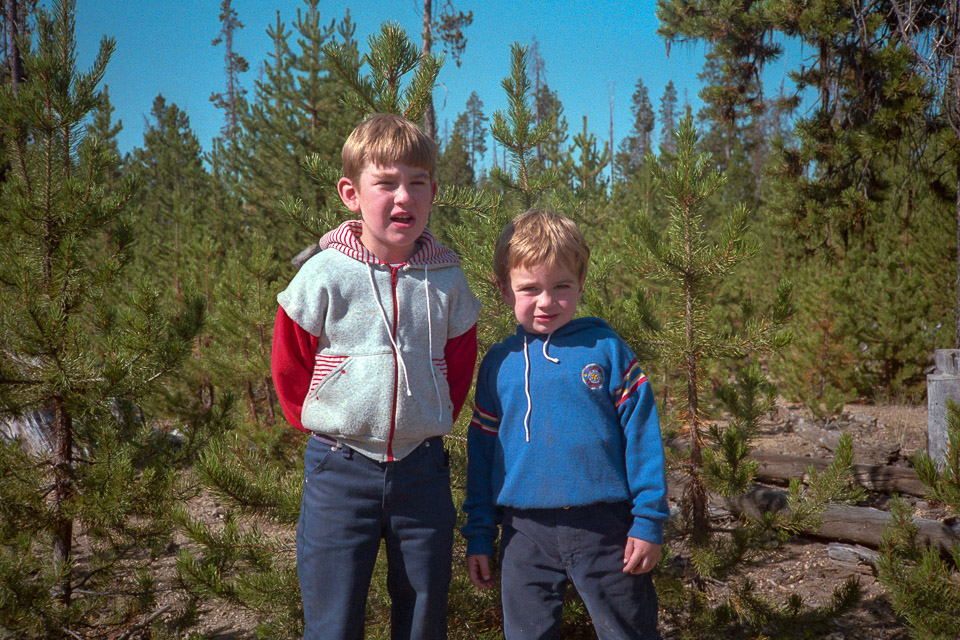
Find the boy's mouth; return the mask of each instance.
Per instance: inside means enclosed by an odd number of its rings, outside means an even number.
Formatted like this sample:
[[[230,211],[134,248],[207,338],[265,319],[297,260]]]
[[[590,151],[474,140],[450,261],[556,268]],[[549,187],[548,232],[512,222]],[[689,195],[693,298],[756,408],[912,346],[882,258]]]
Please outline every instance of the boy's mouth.
[[[398,213],[390,216],[391,222],[402,225],[410,225],[414,222],[414,217],[410,214],[404,213]]]

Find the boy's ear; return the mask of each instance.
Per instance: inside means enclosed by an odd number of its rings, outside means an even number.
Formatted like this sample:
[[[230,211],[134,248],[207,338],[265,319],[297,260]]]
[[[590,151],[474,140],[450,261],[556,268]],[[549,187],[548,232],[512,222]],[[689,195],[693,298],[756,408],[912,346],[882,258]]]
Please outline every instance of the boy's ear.
[[[438,191],[438,185],[436,181],[437,180],[432,180],[432,193],[431,202],[434,200]]]
[[[496,281],[498,288],[505,303],[510,304],[509,295],[511,292],[509,286],[509,282],[504,282],[498,279]]]
[[[350,179],[346,177],[342,177],[338,182],[337,189],[343,203],[349,210],[355,213],[360,212],[359,191]]]

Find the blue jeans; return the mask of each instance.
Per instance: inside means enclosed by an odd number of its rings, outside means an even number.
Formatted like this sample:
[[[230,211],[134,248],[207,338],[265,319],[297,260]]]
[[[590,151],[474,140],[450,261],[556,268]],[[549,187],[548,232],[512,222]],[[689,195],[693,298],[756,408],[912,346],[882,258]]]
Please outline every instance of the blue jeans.
[[[363,638],[367,596],[381,539],[385,542],[387,558],[387,586],[391,601],[391,637],[395,640],[446,639],[447,595],[450,583],[455,512],[451,497],[449,467],[441,438],[429,439],[401,461],[379,463],[345,447],[334,447],[312,436],[306,448],[304,488],[297,534],[297,564],[305,617],[305,639],[359,640]]]
[[[624,547],[632,519],[629,503],[603,503],[582,507],[525,510],[505,509],[503,519],[501,574],[505,637],[509,640],[551,639],[559,637],[564,591],[569,581],[577,589],[592,619],[596,633],[601,640],[660,640],[657,628],[657,598],[650,574],[631,575],[622,572]]]

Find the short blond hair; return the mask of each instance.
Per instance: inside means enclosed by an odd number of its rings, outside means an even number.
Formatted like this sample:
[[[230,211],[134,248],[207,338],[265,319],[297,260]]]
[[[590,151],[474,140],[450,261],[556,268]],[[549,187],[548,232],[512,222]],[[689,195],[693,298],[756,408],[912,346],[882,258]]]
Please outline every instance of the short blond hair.
[[[541,210],[530,210],[518,216],[506,225],[497,241],[494,254],[494,272],[498,282],[508,283],[510,271],[517,267],[529,268],[541,264],[566,266],[576,276],[582,286],[586,277],[590,252],[582,234],[572,220],[553,211]]]
[[[404,164],[428,171],[432,181],[434,176],[438,149],[436,143],[427,136],[417,125],[405,118],[392,114],[375,114],[358,125],[348,137],[342,148],[342,170],[344,176],[356,184],[363,169],[368,165],[381,166],[392,164]]]

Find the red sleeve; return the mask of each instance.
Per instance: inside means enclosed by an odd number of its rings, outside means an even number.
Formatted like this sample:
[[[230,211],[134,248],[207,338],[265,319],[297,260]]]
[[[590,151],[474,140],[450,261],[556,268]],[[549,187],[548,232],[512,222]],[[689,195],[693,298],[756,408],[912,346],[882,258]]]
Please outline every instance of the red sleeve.
[[[313,372],[318,339],[289,318],[281,306],[276,317],[272,344],[271,369],[274,385],[285,417],[292,426],[307,433],[300,420],[302,407],[309,388]]]
[[[453,410],[453,417],[455,421],[467,397],[472,381],[478,353],[476,323],[469,330],[459,336],[449,339],[445,345],[444,358],[447,364],[447,379]]]

